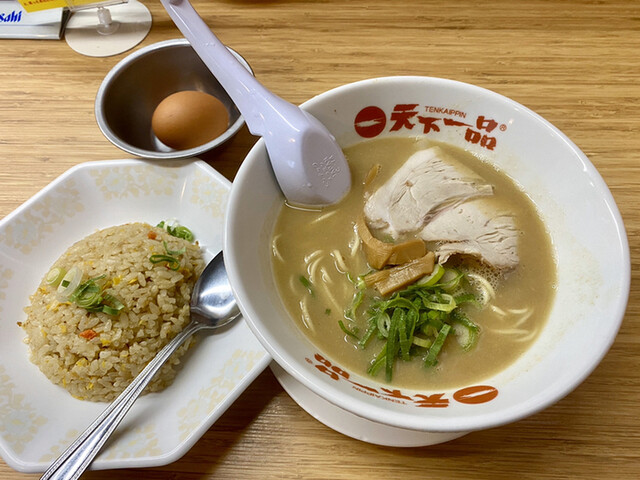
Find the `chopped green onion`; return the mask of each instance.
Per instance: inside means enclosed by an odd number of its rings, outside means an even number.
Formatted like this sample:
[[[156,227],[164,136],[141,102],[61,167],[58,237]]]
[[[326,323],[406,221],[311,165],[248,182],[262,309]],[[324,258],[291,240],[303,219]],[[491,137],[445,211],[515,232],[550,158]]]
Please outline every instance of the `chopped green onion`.
[[[58,286],[56,294],[59,301],[68,301],[69,296],[73,293],[80,284],[82,280],[83,275],[83,271],[77,266],[73,266],[64,276]]]
[[[439,332],[433,344],[430,348],[428,353],[424,361],[425,366],[429,367],[437,364],[437,357],[444,344],[445,340],[451,329],[451,326],[445,323],[442,328]]]
[[[467,318],[463,313],[456,311],[453,316],[453,321],[452,325],[458,342],[463,349],[467,351],[474,347],[477,342],[479,331],[479,327]]]
[[[457,305],[454,297],[446,293],[442,293],[438,298],[429,297],[432,299],[428,301],[424,301],[424,306],[429,309],[433,310],[446,312],[449,313],[455,309]]]
[[[434,327],[438,330],[441,328],[445,319],[445,312],[434,310],[430,310],[427,314],[427,320],[428,324]]]
[[[412,343],[409,338],[408,327],[408,323],[407,319],[408,315],[404,310],[398,309],[400,312],[398,320],[397,334],[398,340],[398,346],[399,354],[403,361],[407,361],[410,359],[409,354],[409,350]]]
[[[475,305],[479,305],[479,303],[475,295],[470,293],[465,293],[467,294],[461,294],[454,297],[455,301],[456,301],[457,305],[462,305],[468,303],[474,304]]]
[[[163,240],[163,245],[165,249],[166,254],[154,254],[150,256],[149,260],[154,264],[165,262],[167,267],[172,270],[177,271],[180,266],[180,259],[176,258],[186,252],[185,248],[175,251],[169,250],[167,243]]]
[[[156,226],[163,229],[172,236],[183,239],[190,242],[194,241],[195,237],[189,228],[176,224],[175,226],[171,225],[168,222],[162,221]]]
[[[391,321],[390,317],[387,313],[383,311],[377,318],[377,327],[378,331],[384,338],[388,338]]]
[[[309,293],[313,298],[314,294],[313,286],[309,279],[307,279],[304,275],[300,275],[299,280],[304,287],[308,290]]]
[[[102,312],[112,316],[118,315],[123,308],[124,310],[124,304],[113,295],[104,292],[105,279],[106,275],[101,275],[89,279],[76,287],[71,294],[67,296],[66,300],[74,303],[90,312]],[[68,284],[75,283],[75,280]]]
[[[400,348],[402,357],[404,361],[410,360],[410,351],[413,340],[415,328],[420,315],[417,310],[409,310],[406,315],[401,324],[400,337]]]
[[[120,309],[113,308],[107,305],[101,305],[101,307],[99,311],[106,314],[111,316],[115,316],[119,314]]]
[[[172,235],[178,237],[176,238],[181,238],[190,242],[192,242],[195,238],[194,234],[191,231],[191,230],[186,227],[182,226],[179,226],[174,229],[174,233],[172,233]]]
[[[363,290],[359,289],[356,293],[353,300],[350,308],[345,311],[345,316],[351,320],[355,320],[356,311],[363,301],[365,296]]]
[[[342,320],[339,320],[338,323],[342,331],[346,334],[358,340],[359,340],[359,338],[357,334],[357,330],[351,330],[347,328]]]
[[[186,247],[181,248],[183,249],[177,250],[169,250],[168,245],[166,241],[163,241],[163,245],[168,256],[169,255],[174,256],[178,256],[182,255],[187,252],[186,251]]]
[[[105,293],[103,297],[102,302],[99,306],[99,310],[96,310],[112,316],[118,315],[120,311],[124,309],[124,304],[114,296],[110,294]]]
[[[422,325],[421,330],[421,332],[425,335],[430,337],[434,337],[438,335],[437,334],[443,323],[438,321],[440,324],[439,326],[437,325],[435,320],[431,320],[429,323]]]
[[[62,281],[66,273],[64,269],[60,267],[56,267],[51,269],[48,273],[45,278],[46,283],[55,287],[57,287]]]
[[[179,259],[170,255],[158,254],[152,254],[149,259],[151,263],[155,264],[163,262],[166,262],[168,268],[175,271],[179,270],[180,263]]]
[[[89,310],[100,304],[103,298],[102,295],[102,289],[100,285],[98,285],[97,281],[102,279],[106,276],[103,275],[98,277],[92,278],[79,285],[69,297],[70,301],[85,309]]]
[[[368,321],[368,328],[363,337],[358,344],[361,348],[365,348],[377,330],[377,317],[370,317]]]
[[[425,339],[417,336],[413,336],[412,343],[418,346],[426,349],[430,347],[431,346],[433,342],[429,339]]]
[[[398,335],[399,325],[402,313],[402,309],[395,309],[391,318],[386,346],[387,345],[385,367],[385,377],[387,382],[392,381],[392,375],[393,365],[399,349]]]
[[[447,336],[453,332],[463,349],[470,350],[477,341],[479,328],[464,315],[459,307],[462,305],[479,303],[475,295],[463,289],[469,285],[461,283],[467,274],[459,270],[435,265],[433,273],[387,298],[371,297],[366,287],[358,285],[351,307],[345,312],[345,317],[354,322],[366,315],[367,328],[358,342],[358,348],[366,348],[375,335],[382,343],[382,348],[369,366],[368,373],[375,376],[384,367],[386,380],[391,381],[395,364],[398,358],[405,361],[419,355],[423,357],[424,364],[428,366],[436,365]],[[339,322],[342,331],[348,330],[343,323]],[[367,305],[366,314],[362,313],[363,305]]]
[[[464,273],[459,271],[455,269],[451,269],[447,268],[441,278],[439,283],[435,285],[438,286],[444,290],[449,292],[455,290],[459,287],[461,282],[465,275]]]
[[[367,373],[373,376],[377,375],[378,372],[383,365],[385,365],[387,352],[387,345],[386,342],[367,371]]]
[[[436,264],[431,274],[424,277],[416,282],[416,284],[422,286],[429,287],[434,285],[441,279],[445,272],[445,268],[440,265],[441,264]]]

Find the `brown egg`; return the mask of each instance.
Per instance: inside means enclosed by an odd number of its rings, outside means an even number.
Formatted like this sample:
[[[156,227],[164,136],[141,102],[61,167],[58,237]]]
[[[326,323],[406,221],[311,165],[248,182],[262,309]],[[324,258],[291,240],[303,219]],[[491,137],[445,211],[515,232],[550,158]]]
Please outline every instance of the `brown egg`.
[[[228,128],[229,114],[223,103],[215,97],[206,93],[198,91],[182,91],[167,96],[156,108],[152,117],[152,129],[157,138],[166,145],[177,150],[184,150],[200,146],[214,139],[220,135]]]

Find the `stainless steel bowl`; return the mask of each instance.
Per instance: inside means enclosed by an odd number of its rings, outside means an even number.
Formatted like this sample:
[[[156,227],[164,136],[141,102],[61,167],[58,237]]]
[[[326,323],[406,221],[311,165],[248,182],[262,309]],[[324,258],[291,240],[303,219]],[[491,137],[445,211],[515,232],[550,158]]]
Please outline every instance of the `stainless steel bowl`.
[[[95,112],[96,120],[103,134],[116,146],[127,152],[144,158],[157,159],[187,158],[193,157],[218,147],[233,137],[243,125],[244,121],[239,111],[226,92],[198,56],[186,39],[176,39],[153,44],[139,50],[123,59],[107,74],[96,95]],[[174,150],[160,142],[153,133],[151,125],[152,115],[157,105],[168,95],[183,90],[199,90],[217,97],[226,107],[230,117],[228,129],[217,138],[201,146],[186,150]],[[252,71],[247,62],[233,50],[229,49],[234,56],[250,71]]]

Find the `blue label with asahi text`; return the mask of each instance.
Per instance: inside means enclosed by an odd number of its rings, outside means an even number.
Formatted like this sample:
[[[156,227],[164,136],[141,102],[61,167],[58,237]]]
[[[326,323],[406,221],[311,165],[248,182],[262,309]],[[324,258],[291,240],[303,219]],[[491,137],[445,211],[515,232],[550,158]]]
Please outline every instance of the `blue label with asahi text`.
[[[17,11],[16,10],[6,13],[0,13],[0,23],[19,23],[22,18],[22,11]]]

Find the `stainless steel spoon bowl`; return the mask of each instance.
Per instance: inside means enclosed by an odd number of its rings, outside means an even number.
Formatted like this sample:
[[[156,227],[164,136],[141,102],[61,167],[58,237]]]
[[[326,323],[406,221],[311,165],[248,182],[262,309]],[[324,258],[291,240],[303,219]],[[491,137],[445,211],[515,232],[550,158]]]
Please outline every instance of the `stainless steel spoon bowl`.
[[[70,480],[79,478],[93,460],[152,378],[181,344],[197,331],[205,329],[216,329],[226,325],[238,317],[240,313],[231,289],[224,266],[223,253],[219,252],[206,267],[195,284],[190,303],[191,320],[184,330],[170,341],[119,396],[67,449],[45,472],[41,478],[46,479]]]

